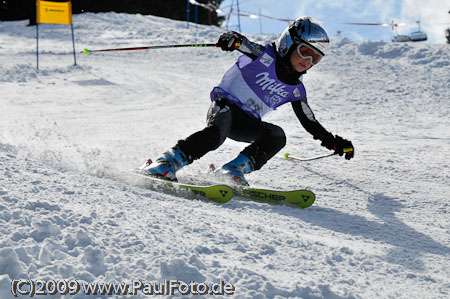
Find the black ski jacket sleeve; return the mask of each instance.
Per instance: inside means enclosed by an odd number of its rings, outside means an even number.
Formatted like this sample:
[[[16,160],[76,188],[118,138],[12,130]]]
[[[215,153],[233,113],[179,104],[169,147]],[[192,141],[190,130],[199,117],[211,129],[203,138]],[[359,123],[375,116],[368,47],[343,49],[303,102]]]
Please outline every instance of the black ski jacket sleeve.
[[[312,135],[314,139],[318,139],[322,141],[328,136],[334,136],[324,128],[316,119],[311,109],[308,104],[306,97],[302,99],[291,103],[294,111],[297,117],[304,128],[308,132]]]
[[[251,58],[253,60],[257,59],[260,56],[264,53],[265,47],[265,46],[252,42],[249,40],[244,36],[242,36],[242,40],[241,44],[239,48],[239,51],[244,54]]]

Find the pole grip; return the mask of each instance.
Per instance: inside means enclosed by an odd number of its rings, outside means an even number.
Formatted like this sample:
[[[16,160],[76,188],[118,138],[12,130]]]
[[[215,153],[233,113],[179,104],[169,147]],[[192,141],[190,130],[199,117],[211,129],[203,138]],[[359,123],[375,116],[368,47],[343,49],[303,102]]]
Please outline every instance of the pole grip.
[[[352,152],[353,150],[353,148],[344,148],[343,151],[345,153]]]

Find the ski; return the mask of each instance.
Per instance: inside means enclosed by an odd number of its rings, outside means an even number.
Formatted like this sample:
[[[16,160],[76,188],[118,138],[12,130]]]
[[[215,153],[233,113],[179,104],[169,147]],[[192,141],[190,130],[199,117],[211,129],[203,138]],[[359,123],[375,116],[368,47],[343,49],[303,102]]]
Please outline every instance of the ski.
[[[247,198],[254,200],[271,202],[276,203],[288,203],[302,208],[306,208],[310,206],[314,203],[315,199],[315,194],[308,190],[299,190],[283,191],[268,189],[255,188],[251,187],[240,186],[233,188],[236,196]]]
[[[166,193],[174,195],[186,195],[187,197],[194,196],[194,197],[199,196],[213,201],[219,203],[224,203],[228,202],[232,198],[234,194],[233,189],[229,186],[221,184],[213,184],[204,186],[198,185],[187,184],[169,181],[150,176],[139,172],[138,170],[132,170],[131,173],[136,176],[142,178],[147,184],[144,186],[155,191]]]
[[[270,189],[250,187],[251,186],[243,186],[232,184],[235,196],[246,198],[259,201],[263,201],[275,203],[288,203],[302,208],[306,208],[312,205],[315,201],[315,194],[311,191],[303,189],[285,191]],[[212,162],[209,166],[207,173],[210,174],[214,172],[216,168]]]
[[[305,208],[310,207],[315,201],[315,194],[311,191],[303,189],[293,190],[287,191],[252,187],[220,184],[212,181],[205,182],[200,185],[193,183],[188,184],[169,181],[153,177],[142,173],[137,170],[131,170],[132,174],[141,178],[146,182],[145,187],[155,191],[180,196],[205,198],[220,203],[225,203],[231,200],[232,196],[236,196],[253,200],[284,204],[290,204],[298,207]],[[191,179],[195,182],[195,178]]]

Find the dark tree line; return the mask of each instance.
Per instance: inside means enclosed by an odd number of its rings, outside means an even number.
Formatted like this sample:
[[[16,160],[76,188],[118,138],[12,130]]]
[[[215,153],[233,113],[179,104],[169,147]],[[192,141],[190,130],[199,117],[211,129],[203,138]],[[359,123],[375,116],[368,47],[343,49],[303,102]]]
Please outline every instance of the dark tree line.
[[[112,12],[149,15],[159,16],[178,20],[186,20],[187,16],[187,0],[107,0],[103,1],[99,0],[72,0],[72,7],[73,14],[88,12]],[[0,21],[6,21],[30,19],[30,25],[34,25],[36,21],[36,0],[0,0]],[[202,7],[198,7],[198,24],[220,25],[224,18],[217,16],[216,11],[211,11]],[[223,0],[197,0],[197,2],[206,4],[209,2],[218,8]],[[193,23],[195,11],[194,5],[190,5],[190,19]],[[49,0],[56,2],[65,2],[68,0]]]

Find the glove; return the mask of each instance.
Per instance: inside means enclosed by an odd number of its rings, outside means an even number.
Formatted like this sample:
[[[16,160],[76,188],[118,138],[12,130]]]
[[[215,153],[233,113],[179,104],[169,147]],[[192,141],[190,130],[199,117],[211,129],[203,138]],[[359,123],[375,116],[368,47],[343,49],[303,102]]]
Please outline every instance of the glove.
[[[243,37],[242,35],[234,31],[230,31],[225,33],[224,33],[220,36],[218,41],[217,44],[222,50],[227,51],[233,51],[238,48],[241,45]]]
[[[335,137],[335,153],[340,154],[338,155],[343,156],[345,153],[345,159],[348,160],[352,159],[354,156],[354,148],[352,142],[345,139],[337,135]]]
[[[353,158],[354,156],[354,148],[352,142],[342,138],[343,137],[337,136],[339,135],[333,136],[330,132],[330,134],[316,138],[314,139],[319,139],[323,142],[320,144],[330,150],[334,150],[336,154],[338,154],[342,157],[345,153],[345,159],[349,160]]]
[[[321,146],[325,147],[330,150],[335,150],[335,136],[330,133],[326,135],[323,135],[315,136],[314,139],[318,139],[322,141]]]

